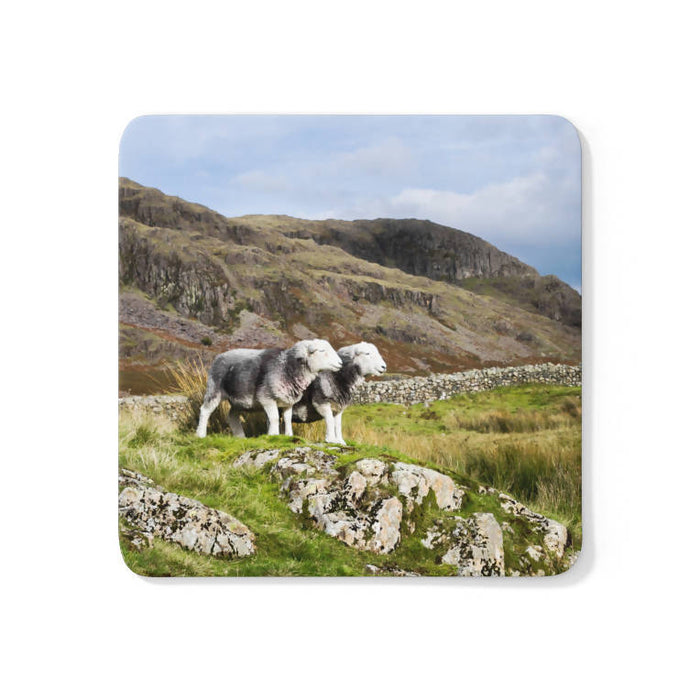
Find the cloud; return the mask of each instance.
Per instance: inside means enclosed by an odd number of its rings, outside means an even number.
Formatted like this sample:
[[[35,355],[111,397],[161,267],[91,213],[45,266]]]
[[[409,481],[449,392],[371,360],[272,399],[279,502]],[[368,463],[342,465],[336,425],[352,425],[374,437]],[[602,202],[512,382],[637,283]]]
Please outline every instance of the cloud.
[[[231,183],[249,189],[267,192],[278,192],[285,191],[290,189],[290,182],[283,176],[267,172],[260,169],[255,169],[238,174],[231,179]]]
[[[378,143],[356,149],[352,151],[338,154],[331,160],[330,168],[338,171],[349,170],[370,175],[390,175],[403,171],[412,165],[412,152],[399,138],[388,138]]]
[[[406,188],[387,202],[392,216],[423,218],[471,232],[489,240],[512,241],[525,239],[529,242],[535,242],[576,237],[580,235],[580,221],[577,204],[577,193],[574,186],[565,181],[555,182],[540,171],[527,176],[514,178],[506,182],[491,184],[468,193],[443,190]]]

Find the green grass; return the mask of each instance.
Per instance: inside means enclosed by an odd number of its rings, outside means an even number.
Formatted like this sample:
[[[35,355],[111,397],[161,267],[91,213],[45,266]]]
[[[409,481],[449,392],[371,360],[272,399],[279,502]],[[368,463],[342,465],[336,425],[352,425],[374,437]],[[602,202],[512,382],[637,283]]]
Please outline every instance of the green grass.
[[[230,512],[255,532],[257,552],[254,556],[236,561],[216,559],[183,550],[175,545],[156,539],[153,548],[138,551],[122,539],[122,551],[127,565],[137,573],[154,576],[330,576],[367,575],[366,564],[413,569],[429,575],[450,575],[452,567],[430,562],[418,564],[413,553],[416,543],[386,557],[355,550],[311,527],[301,527],[300,519],[279,496],[279,485],[260,469],[232,469],[232,463],[236,456],[249,449],[292,446],[306,443],[302,438],[264,437],[242,440],[223,435],[212,435],[202,440],[165,426],[163,422],[142,417],[138,419],[122,419],[120,427],[120,466],[145,474],[166,489],[194,498],[211,507]],[[355,456],[382,455],[381,451],[370,449]],[[419,553],[425,559],[425,549]]]
[[[417,523],[415,534],[403,529],[401,544],[392,554],[383,556],[355,550],[316,529],[289,510],[287,503],[279,497],[279,485],[262,469],[234,469],[231,465],[238,455],[249,449],[292,446],[322,437],[322,423],[294,427],[306,437],[258,437],[241,440],[220,432],[201,439],[162,418],[123,412],[120,422],[120,465],[147,475],[166,490],[177,492],[234,515],[256,534],[257,554],[239,561],[221,560],[186,551],[156,538],[153,548],[137,551],[124,539],[122,545],[125,561],[137,573],[155,576],[328,576],[367,575],[366,564],[415,571],[425,575],[451,575],[455,569],[439,563],[439,552],[429,552],[420,543],[420,532],[436,518],[444,517],[431,496],[411,515]],[[477,493],[476,481],[508,492],[535,510],[565,523],[571,529],[575,548],[580,548],[580,388],[530,386],[495,390],[412,407],[383,404],[351,407],[345,414],[344,429],[346,440],[357,449],[338,458],[338,470],[361,457],[389,457],[423,463],[449,473],[470,487],[459,516],[486,509],[497,514],[499,521],[508,520],[517,531],[519,523],[504,514],[495,495]],[[513,566],[522,552],[516,542],[505,536],[506,566]]]

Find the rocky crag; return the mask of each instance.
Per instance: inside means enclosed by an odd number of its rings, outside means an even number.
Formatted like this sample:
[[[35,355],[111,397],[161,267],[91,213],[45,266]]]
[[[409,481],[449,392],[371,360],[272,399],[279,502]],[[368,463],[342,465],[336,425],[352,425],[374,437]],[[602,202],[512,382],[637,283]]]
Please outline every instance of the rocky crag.
[[[376,343],[393,372],[417,375],[493,365],[518,364],[544,360],[574,362],[580,360],[581,324],[564,309],[570,296],[580,306],[580,296],[561,282],[547,282],[530,267],[474,236],[429,222],[409,221],[312,222],[284,217],[242,217],[230,219],[200,205],[196,205],[121,178],[119,193],[120,360],[122,368],[152,366],[178,359],[199,356],[206,362],[216,353],[234,346],[283,346],[312,336],[327,337],[335,347],[363,340]],[[476,279],[483,287],[468,289]]]
[[[448,475],[426,467],[387,458],[356,458],[352,448],[307,445],[247,451],[234,460],[230,468],[263,471],[278,488],[278,495],[297,517],[298,526],[314,528],[352,548],[377,555],[374,563],[367,566],[366,574],[415,575],[414,571],[398,570],[390,564],[390,555],[403,547],[411,547],[416,558],[445,565],[444,573],[461,576],[542,576],[566,571],[574,557],[566,526],[533,512],[507,494],[464,481],[460,483]],[[214,511],[191,499],[163,492],[137,473],[123,473],[119,507],[125,529],[135,546],[148,546],[151,537],[162,537],[201,554],[230,558],[255,555],[254,536],[247,527],[228,514]]]
[[[400,269],[410,274],[455,284],[479,293],[499,296],[527,309],[574,327],[581,327],[581,295],[553,275],[540,276],[536,270],[478,237],[472,234],[425,220],[407,219],[403,220],[385,219],[345,221],[334,220],[312,221],[289,217],[247,216],[234,219],[256,230],[273,224],[289,238],[311,239],[322,245],[336,246],[354,256],[387,267]]]

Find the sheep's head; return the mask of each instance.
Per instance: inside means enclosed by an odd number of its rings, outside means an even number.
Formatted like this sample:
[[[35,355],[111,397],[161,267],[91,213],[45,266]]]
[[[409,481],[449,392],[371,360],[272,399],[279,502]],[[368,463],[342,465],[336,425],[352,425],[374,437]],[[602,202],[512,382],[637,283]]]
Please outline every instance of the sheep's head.
[[[338,371],[342,366],[342,361],[328,341],[319,339],[301,341],[294,346],[295,355],[297,359],[305,361],[310,371],[314,373],[318,373],[322,371]]]
[[[352,362],[356,365],[362,376],[383,374],[387,368],[386,364],[374,343],[361,342],[357,344],[343,348],[339,351],[343,358]]]

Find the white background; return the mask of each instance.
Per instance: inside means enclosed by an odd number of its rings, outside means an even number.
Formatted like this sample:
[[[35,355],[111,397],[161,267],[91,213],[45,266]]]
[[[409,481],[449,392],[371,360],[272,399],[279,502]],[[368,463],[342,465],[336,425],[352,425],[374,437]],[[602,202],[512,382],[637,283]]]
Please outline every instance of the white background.
[[[7,697],[203,697],[217,692],[233,697],[688,697],[696,660],[698,554],[697,359],[698,180],[697,25],[689,3],[438,2],[271,3],[125,2],[14,3],[2,10],[2,119],[3,481],[3,683]],[[152,581],[140,579],[123,566],[117,546],[115,513],[117,350],[117,153],[121,131],[133,116],[153,112],[557,113],[572,120],[584,137],[585,459],[585,552],[575,570],[558,579],[523,581]]]

